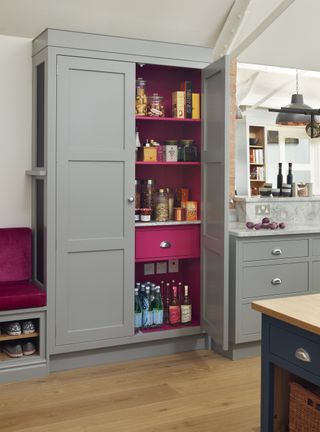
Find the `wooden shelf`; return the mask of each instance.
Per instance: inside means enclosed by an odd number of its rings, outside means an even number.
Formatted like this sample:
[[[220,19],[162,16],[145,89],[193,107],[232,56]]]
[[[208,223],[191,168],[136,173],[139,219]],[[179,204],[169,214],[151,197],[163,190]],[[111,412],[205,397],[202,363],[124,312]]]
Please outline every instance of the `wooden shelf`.
[[[201,162],[158,162],[138,161],[137,160],[136,165],[150,165],[169,166],[175,166],[179,165],[180,166],[201,166]]]
[[[1,352],[0,353],[0,362],[5,361],[22,361],[20,360],[26,361],[26,359],[33,360],[31,359],[39,358],[39,352],[36,351],[34,354],[30,355],[24,355],[21,357],[11,357],[6,354],[7,353]]]
[[[263,146],[253,145],[248,146],[253,149],[264,149],[264,147]]]
[[[26,339],[39,337],[39,333],[37,332],[33,332],[35,333],[27,334],[23,334],[15,336],[4,334],[5,335],[0,335],[0,342],[13,340]]]
[[[141,120],[146,121],[162,121],[181,122],[188,122],[201,123],[201,119],[197,119],[181,118],[163,117],[158,117],[140,116],[136,116],[136,120],[139,121]]]
[[[250,179],[250,182],[257,182],[262,183],[260,182],[264,183],[265,181],[266,180],[262,180]]]
[[[264,164],[262,163],[251,163],[250,161],[250,165],[253,166],[264,166]]]

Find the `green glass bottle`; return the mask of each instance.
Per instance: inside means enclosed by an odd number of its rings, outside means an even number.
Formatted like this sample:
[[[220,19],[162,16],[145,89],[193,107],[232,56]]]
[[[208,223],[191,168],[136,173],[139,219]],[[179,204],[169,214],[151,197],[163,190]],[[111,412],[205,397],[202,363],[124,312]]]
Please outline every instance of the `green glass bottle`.
[[[152,305],[153,326],[158,327],[162,326],[163,324],[163,303],[160,290],[160,286],[157,286],[155,290],[155,296],[152,302],[151,307]]]
[[[137,332],[142,326],[142,309],[140,300],[139,296],[139,292],[138,288],[135,288],[134,291],[134,301],[135,299],[134,308],[134,323],[135,331]]]

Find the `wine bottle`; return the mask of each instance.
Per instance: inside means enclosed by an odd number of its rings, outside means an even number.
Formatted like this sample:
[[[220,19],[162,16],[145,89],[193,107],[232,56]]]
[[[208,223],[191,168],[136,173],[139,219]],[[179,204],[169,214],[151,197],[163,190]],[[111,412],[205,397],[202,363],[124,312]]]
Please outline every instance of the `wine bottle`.
[[[282,167],[282,163],[279,163],[279,169],[277,177],[277,187],[280,191],[280,197],[282,194],[282,186],[283,182]]]
[[[165,293],[163,293],[165,299],[164,302],[164,323],[169,324],[169,314],[170,296],[170,283],[166,283],[166,288]]]
[[[172,298],[169,307],[169,320],[170,324],[174,326],[179,324],[180,322],[180,304],[177,295],[177,287],[173,285],[172,292]]]
[[[181,303],[181,323],[185,325],[187,325],[191,323],[192,319],[192,307],[191,300],[189,296],[189,289],[187,285],[185,285],[184,288],[184,295],[183,299]]]
[[[293,192],[292,188],[293,182],[292,165],[291,161],[288,165],[287,183],[288,184],[292,185],[291,186],[291,195],[290,195],[292,198]]]
[[[155,295],[154,299],[151,304],[153,317],[153,326],[156,327],[160,327],[163,323],[163,304],[160,291],[160,286],[157,286],[155,290]]]
[[[134,291],[134,297],[135,301],[134,306],[134,324],[135,332],[137,332],[142,326],[142,309],[139,296],[139,292],[138,288],[135,288]]]

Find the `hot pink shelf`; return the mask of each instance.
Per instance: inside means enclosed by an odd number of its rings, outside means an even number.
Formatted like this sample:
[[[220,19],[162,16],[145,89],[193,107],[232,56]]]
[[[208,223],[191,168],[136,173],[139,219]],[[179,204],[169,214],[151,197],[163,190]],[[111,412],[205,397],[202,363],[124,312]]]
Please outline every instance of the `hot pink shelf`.
[[[196,327],[200,326],[200,322],[197,320],[192,320],[192,322],[188,325],[182,325],[182,324],[174,326],[168,325],[170,324],[165,324],[160,327],[155,328],[151,328],[141,329],[142,333],[147,333],[159,331],[163,331],[174,330],[184,328]]]
[[[199,166],[202,164],[199,162],[158,162],[138,161],[137,160],[136,165],[166,165],[166,166],[170,165],[191,166]]]
[[[198,123],[201,122],[201,119],[180,118],[166,117],[161,117],[143,116],[136,116],[136,120],[157,121],[164,121],[183,122],[194,122]]]

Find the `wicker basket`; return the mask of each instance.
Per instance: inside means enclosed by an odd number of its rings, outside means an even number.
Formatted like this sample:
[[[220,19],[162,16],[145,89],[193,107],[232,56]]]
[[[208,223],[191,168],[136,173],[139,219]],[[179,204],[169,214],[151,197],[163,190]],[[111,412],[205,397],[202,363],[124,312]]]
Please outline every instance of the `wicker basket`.
[[[289,420],[289,432],[320,432],[320,396],[310,390],[305,388],[298,383],[292,382],[290,386]]]

